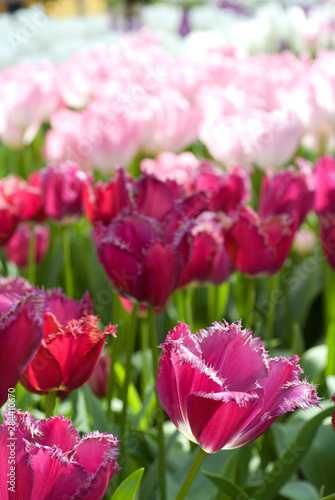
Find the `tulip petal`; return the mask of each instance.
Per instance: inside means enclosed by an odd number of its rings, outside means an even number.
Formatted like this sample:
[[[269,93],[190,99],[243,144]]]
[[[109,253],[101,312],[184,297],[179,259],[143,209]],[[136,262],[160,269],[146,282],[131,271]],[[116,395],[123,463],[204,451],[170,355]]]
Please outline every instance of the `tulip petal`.
[[[172,210],[174,206],[174,193],[166,183],[159,180],[152,176],[145,175],[137,182],[137,191],[135,205],[137,211],[149,217],[155,218],[159,221],[163,221],[168,212]]]
[[[26,370],[22,375],[20,381],[24,387],[31,392],[40,393],[46,393],[52,390],[58,389],[62,382],[62,373],[61,368],[57,360],[50,352],[47,348],[41,345],[36,355]]]
[[[269,369],[268,362],[269,357],[267,355],[262,342],[260,338],[254,338],[251,331],[241,329],[241,324],[230,324],[214,323],[213,326],[199,333],[199,340],[201,343],[201,349],[204,362],[215,370],[220,378],[224,380],[225,386],[230,390],[247,392],[255,388],[255,382],[264,378],[267,374]]]
[[[79,490],[84,482],[87,480],[88,474],[82,466],[70,459],[68,459],[56,448],[42,447],[38,445],[31,445],[29,449],[30,459],[31,465],[35,473],[35,480],[31,498],[36,499],[58,500],[61,498],[72,498]]]
[[[208,453],[215,453],[224,447],[227,449],[235,448],[230,444],[239,433],[260,411],[263,404],[256,392],[254,394],[232,393],[227,392],[214,394],[192,394],[187,397],[187,413],[191,429],[194,437],[201,447]]]
[[[68,452],[79,442],[80,437],[75,428],[71,423],[70,419],[66,419],[61,415],[47,419],[42,419],[38,425],[38,431],[42,434],[36,441],[41,445],[51,447],[54,445],[63,452]]]

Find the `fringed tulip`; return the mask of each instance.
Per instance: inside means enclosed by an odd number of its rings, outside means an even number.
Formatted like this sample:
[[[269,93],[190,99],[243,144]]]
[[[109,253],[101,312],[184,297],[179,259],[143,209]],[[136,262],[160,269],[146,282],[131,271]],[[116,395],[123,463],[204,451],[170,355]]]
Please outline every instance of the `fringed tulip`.
[[[16,292],[20,287],[20,280],[16,281],[18,287],[7,287],[7,281],[2,279],[0,282],[0,364],[1,368],[0,387],[0,407],[4,404],[8,396],[8,389],[15,387],[22,373],[33,358],[40,346],[43,336],[43,298],[41,294],[31,293],[28,287],[25,297],[20,297]]]
[[[37,421],[30,413],[7,409],[4,415],[4,422],[0,429],[0,496],[2,500],[51,500],[55,499],[82,500],[87,499],[102,500],[112,477],[118,472],[119,468],[116,460],[118,453],[118,440],[113,435],[96,431],[81,437],[72,425],[70,420],[65,418],[61,415]]]
[[[222,449],[234,449],[252,442],[267,430],[277,417],[298,408],[306,409],[318,403],[319,399],[314,386],[305,380],[299,380],[302,370],[298,364],[298,355],[290,358],[271,358],[264,349],[262,341],[252,336],[252,332],[242,329],[240,324],[230,324],[213,323],[213,326],[194,335],[187,324],[180,323],[168,335],[162,346],[163,351],[160,361],[156,384],[159,398],[169,417],[181,433],[209,453],[214,453]]]
[[[43,207],[42,191],[40,187],[32,185],[29,181],[27,182],[20,178],[12,175],[5,178],[0,181],[0,192],[2,197],[11,205],[15,206],[19,215],[20,221],[26,221],[30,220],[39,221],[45,218]]]
[[[265,175],[262,182],[259,209],[260,217],[265,218],[271,215],[279,215],[286,213],[297,220],[299,227],[309,211],[313,208],[314,194],[314,190],[311,177],[307,173],[294,171],[293,169],[287,169],[283,171],[273,174],[269,173]]]
[[[115,335],[116,327],[109,325],[102,334],[97,325],[98,317],[86,315],[77,320],[71,320],[63,327],[51,313],[46,312],[43,326],[44,336],[41,345],[34,358],[22,375],[20,381],[31,392],[46,394],[50,391],[57,390],[57,396],[65,396],[85,383],[92,373],[99,359],[105,344],[106,339],[109,334]]]
[[[229,257],[237,269],[243,273],[249,275],[256,275],[262,273],[273,274],[279,270],[288,256],[290,251],[297,227],[297,221],[291,218],[288,214],[276,215],[271,216],[261,219],[258,214],[249,207],[243,207],[233,220],[230,227],[225,234],[225,248]]]
[[[200,283],[213,283],[217,286],[227,279],[233,270],[233,265],[226,252],[224,246],[224,226],[219,216],[211,212],[204,212],[195,219],[191,232],[193,238],[192,251],[192,257],[182,276],[180,286],[184,286],[193,281]]]
[[[37,225],[31,226],[27,224],[19,224],[15,232],[10,239],[5,248],[5,252],[9,260],[15,263],[19,267],[26,267],[29,261],[30,241],[33,236],[35,239],[35,255],[34,262],[37,264],[44,258],[49,248],[50,234],[50,230],[47,226]]]
[[[178,285],[182,273],[189,258],[188,227],[179,224],[173,219],[171,228],[167,229],[156,220],[137,213],[124,213],[119,216],[108,226],[97,226],[93,235],[97,249],[98,257],[111,281],[121,295],[150,305],[154,307],[164,307],[169,297]],[[174,231],[177,225],[178,230]]]

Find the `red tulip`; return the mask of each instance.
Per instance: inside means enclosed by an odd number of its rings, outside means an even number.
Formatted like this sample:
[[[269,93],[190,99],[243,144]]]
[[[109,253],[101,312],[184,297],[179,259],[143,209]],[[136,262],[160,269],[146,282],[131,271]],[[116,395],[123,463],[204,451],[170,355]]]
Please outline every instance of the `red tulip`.
[[[132,184],[132,180],[130,176],[125,173],[123,169],[119,169],[116,174],[115,178],[106,184],[99,182],[95,184],[88,182],[84,185],[83,194],[83,202],[87,217],[92,224],[95,224],[100,221],[107,226],[118,214],[123,208],[131,206],[131,196],[130,191]]]
[[[306,409],[313,405],[318,405],[319,399],[314,386],[300,379],[301,369],[298,364],[299,359],[296,355],[289,359],[283,358],[269,358],[260,339],[252,338],[252,332],[241,329],[241,324],[215,323],[211,327],[193,336],[188,325],[180,323],[168,335],[162,346],[163,352],[160,361],[156,384],[159,398],[166,412],[179,431],[192,441],[199,444],[207,453],[214,453],[222,449],[232,449],[240,447],[253,441],[266,431],[278,416],[298,408]]]
[[[74,163],[68,162],[53,164],[40,171],[45,213],[50,217],[58,221],[65,222],[69,220],[77,219],[83,215],[83,202],[82,197],[84,185],[88,182],[89,176]]]
[[[43,326],[44,336],[41,345],[34,358],[22,375],[20,381],[28,390],[32,392],[45,394],[52,390],[57,390],[57,396],[65,396],[70,392],[84,384],[92,373],[101,355],[108,334],[115,335],[116,327],[109,325],[102,334],[97,325],[98,317],[86,315],[78,320],[72,320],[63,328],[51,313],[46,312]]]
[[[0,194],[8,203],[16,207],[19,217],[21,221],[26,221],[30,220],[39,221],[43,220],[45,217],[43,206],[42,192],[39,186],[36,186],[16,176],[10,176],[0,181]]]
[[[296,218],[299,226],[303,222],[308,212],[313,208],[314,194],[314,190],[311,177],[307,173],[297,172],[292,169],[283,170],[285,171],[265,175],[262,182],[259,209],[260,217],[264,219],[269,216],[274,215],[289,214],[292,218]]]
[[[8,396],[8,389],[15,387],[22,373],[33,358],[41,343],[43,335],[42,323],[43,325],[43,298],[41,294],[27,293],[25,297],[19,297],[11,287],[7,287],[7,280],[1,279],[0,282],[0,364],[1,368],[0,387],[0,407],[4,404]],[[20,288],[20,283],[17,279],[18,289]]]
[[[315,192],[314,209],[318,215],[323,215],[327,213],[335,213],[335,159],[329,156],[326,156],[319,159],[316,164],[313,173],[313,178],[315,186]]]
[[[168,221],[170,225],[159,225],[156,220],[137,213],[125,213],[120,215],[108,226],[100,226],[96,228],[93,235],[96,245],[99,259],[112,282],[120,294],[128,298],[132,298],[155,307],[164,307],[169,297],[179,284],[180,277],[189,258],[188,226],[182,225],[176,219],[175,215]]]
[[[81,437],[72,425],[70,420],[63,417],[62,415],[38,421],[27,412],[7,409],[4,415],[4,422],[0,429],[0,499],[5,500],[53,500],[65,498],[69,500],[101,500],[107,490],[110,480],[120,470],[116,460],[118,453],[118,440],[111,434],[101,433],[97,431]]]
[[[213,163],[203,160],[200,164],[198,173],[194,181],[193,186],[196,191],[206,191],[209,193],[210,205],[210,210],[215,211],[222,211],[228,214],[237,210],[249,200],[250,196],[250,179],[248,174],[245,169],[238,167],[233,168],[229,173],[225,173]]]
[[[32,234],[34,233],[36,241],[35,248],[35,261],[37,265],[45,256],[49,248],[50,234],[50,230],[47,226],[37,225],[31,226],[27,224],[19,224],[15,232],[10,239],[5,248],[5,252],[9,260],[15,263],[19,267],[26,267],[29,261],[29,250]]]
[[[292,219],[288,214],[269,216],[262,220],[250,207],[244,207],[240,211],[225,234],[225,248],[229,257],[234,264],[243,274],[254,275],[261,273],[273,274],[280,269],[289,254],[297,227],[297,221]]]
[[[5,181],[0,181],[0,246],[1,246],[7,243],[14,232],[20,219],[18,207],[9,202],[3,194],[3,182]]]
[[[193,281],[202,283],[209,282],[218,285],[225,281],[229,276],[233,270],[233,266],[224,248],[224,231],[222,223],[219,216],[212,212],[204,212],[195,219],[195,225],[192,227],[191,234],[193,238],[192,247],[192,258],[185,270],[181,279],[181,286],[184,286]]]

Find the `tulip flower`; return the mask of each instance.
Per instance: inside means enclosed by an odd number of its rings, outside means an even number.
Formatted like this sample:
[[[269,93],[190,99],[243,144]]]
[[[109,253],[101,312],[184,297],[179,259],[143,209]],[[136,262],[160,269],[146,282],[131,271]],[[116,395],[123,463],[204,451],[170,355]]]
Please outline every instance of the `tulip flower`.
[[[193,239],[193,248],[191,260],[185,270],[181,279],[181,286],[184,286],[193,281],[202,283],[209,282],[218,285],[225,281],[229,276],[233,270],[233,265],[226,252],[224,246],[224,233],[223,224],[220,220],[220,217],[212,212],[204,212],[195,219],[191,232]]]
[[[35,251],[35,264],[39,263],[45,256],[49,248],[50,234],[50,229],[46,226],[38,225],[32,226],[25,224],[19,224],[15,232],[10,239],[5,248],[5,252],[9,260],[15,263],[19,267],[26,267],[29,261],[29,247],[32,234],[36,237]]]
[[[249,207],[243,207],[233,220],[230,227],[225,234],[225,248],[229,257],[233,263],[243,274],[254,275],[262,273],[273,274],[281,268],[290,251],[297,227],[297,221],[291,218],[288,214],[274,215],[261,219],[258,214]]]
[[[38,221],[43,220],[45,216],[43,208],[43,201],[41,188],[23,180],[23,179],[12,175],[5,178],[0,181],[0,192],[2,197],[10,204],[16,207],[20,220],[23,221],[33,220]]]
[[[130,190],[132,183],[132,179],[123,169],[119,169],[117,172],[115,177],[109,183],[105,184],[98,182],[95,184],[88,182],[84,185],[83,194],[83,202],[86,214],[90,222],[94,225],[100,221],[107,226],[117,214],[124,208],[130,206]]]
[[[265,218],[271,215],[279,215],[286,213],[297,220],[299,227],[309,211],[313,209],[314,193],[314,189],[311,176],[303,172],[297,172],[292,169],[287,169],[273,174],[269,173],[264,176],[261,188],[259,207],[259,211],[261,218]]]
[[[329,156],[326,156],[319,159],[316,164],[313,173],[313,178],[315,186],[315,194],[314,209],[318,215],[323,215],[327,213],[335,213],[335,159]]]
[[[84,185],[89,179],[88,174],[84,173],[75,163],[65,162],[64,163],[52,164],[40,171],[45,213],[50,217],[58,221],[66,222],[66,220],[79,218],[83,213],[83,209],[82,194]]]
[[[329,265],[335,270],[335,214],[330,213],[320,217],[320,241],[324,254]]]
[[[96,431],[86,435],[80,436],[69,420],[60,415],[56,417],[37,421],[29,412],[7,409],[4,415],[4,422],[0,429],[0,496],[2,500],[8,500],[12,499],[39,500],[58,498],[66,498],[70,500],[82,500],[90,498],[96,500],[102,500],[111,479],[118,472],[119,467],[116,460],[118,453],[118,440],[113,435]]]
[[[92,373],[88,380],[88,384],[95,395],[100,398],[107,396],[108,382],[111,366],[111,356],[107,353],[101,356]]]
[[[8,389],[15,387],[22,373],[32,360],[40,345],[43,337],[42,321],[43,315],[43,297],[39,294],[31,293],[30,289],[23,297],[19,297],[14,290],[6,287],[6,281],[1,279],[0,284],[0,364],[1,368],[0,387],[0,407],[4,404],[8,396]],[[18,289],[20,288],[20,283],[17,279]]]
[[[234,449],[252,442],[267,430],[277,417],[298,408],[306,409],[314,405],[318,406],[319,399],[315,387],[306,380],[299,380],[302,370],[298,364],[299,359],[296,355],[290,358],[271,358],[265,350],[261,340],[252,336],[252,332],[242,329],[240,324],[225,323],[214,323],[212,327],[193,335],[188,325],[180,323],[170,332],[162,346],[163,351],[160,361],[156,384],[159,398],[166,412],[178,430],[208,453],[214,453],[222,449]]]
[[[111,325],[107,326],[102,334],[97,326],[98,318],[94,316],[86,314],[77,319],[68,319],[71,314],[71,303],[67,303],[60,311],[56,311],[61,303],[56,297],[45,301],[48,308],[45,313],[43,326],[44,336],[41,344],[34,358],[22,375],[20,381],[29,391],[44,394],[56,390],[58,396],[65,396],[70,392],[84,384],[93,372],[103,350],[107,336],[111,334],[115,336],[116,327]]]
[[[169,297],[178,285],[182,273],[189,258],[190,249],[188,239],[187,226],[179,226],[179,231],[175,232],[174,218],[169,228],[159,225],[156,220],[137,213],[124,213],[117,216],[109,226],[97,226],[93,234],[97,249],[98,257],[111,281],[121,295],[155,307],[164,307]]]

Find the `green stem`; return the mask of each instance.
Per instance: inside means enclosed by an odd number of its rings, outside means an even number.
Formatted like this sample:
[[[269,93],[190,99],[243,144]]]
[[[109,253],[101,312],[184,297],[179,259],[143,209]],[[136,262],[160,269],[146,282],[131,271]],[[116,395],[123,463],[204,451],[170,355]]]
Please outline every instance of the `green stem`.
[[[62,227],[63,245],[64,262],[65,276],[65,287],[67,296],[72,298],[74,289],[73,288],[73,275],[71,259],[70,231],[69,227]]]
[[[28,266],[28,279],[31,284],[35,285],[36,283],[36,245],[37,241],[36,234],[33,227],[31,227],[30,239],[29,244]]]
[[[321,500],[335,500],[335,493],[333,494],[332,494],[322,498]]]
[[[143,401],[147,393],[148,382],[148,366],[149,362],[148,357],[148,322],[144,318],[140,318],[140,342],[142,363],[141,370],[141,395]]]
[[[218,299],[219,291],[217,286],[212,286],[208,287],[208,300],[207,313],[208,319],[207,317],[208,323],[209,325],[218,319],[217,317],[218,311]],[[221,320],[223,318],[219,318]]]
[[[109,347],[109,351],[111,362],[109,376],[108,380],[107,401],[107,417],[109,422],[111,418],[111,403],[112,397],[113,387],[115,380],[115,372],[114,367],[115,357],[114,353],[113,343],[111,342]],[[112,314],[111,323],[116,325],[119,321],[119,300],[117,292],[113,289],[112,300]]]
[[[189,288],[187,288],[183,290],[183,296],[184,314],[185,320],[188,325],[192,328],[193,322],[192,303],[193,295],[193,290]]]
[[[122,477],[125,475],[126,471],[125,439],[126,426],[127,422],[128,396],[128,388],[130,384],[131,374],[131,360],[134,348],[136,327],[138,310],[139,305],[136,301],[133,305],[133,309],[131,315],[131,321],[126,341],[126,356],[125,375],[123,387],[123,392],[122,397],[123,403],[121,419],[120,442],[120,454],[123,461],[122,473]]]
[[[279,279],[279,273],[276,273],[268,278],[268,300],[269,308],[267,312],[266,323],[265,336],[265,340],[268,342],[272,340],[273,336],[273,332],[275,319],[276,307],[276,298],[273,293],[278,289]]]
[[[198,452],[192,465],[176,498],[176,500],[184,500],[197,474],[204,459],[206,455],[206,452],[201,448],[199,448]]]
[[[247,277],[246,280],[246,287],[245,310],[245,316],[244,320],[245,322],[245,326],[251,329],[253,328],[253,313],[255,304],[256,294],[256,286],[255,278],[251,278]]]
[[[156,393],[156,422],[158,438],[159,464],[159,480],[160,500],[166,500],[166,490],[165,467],[165,450],[164,443],[163,422],[164,416],[162,407]],[[157,347],[158,342],[157,337],[154,308],[148,306],[148,317],[151,347],[152,351],[153,364],[154,378],[156,379],[158,371],[159,357]]]
[[[56,395],[57,391],[55,390],[51,390],[53,391],[49,391],[47,395],[45,397],[45,410],[46,418],[53,416],[54,412],[56,399]]]

